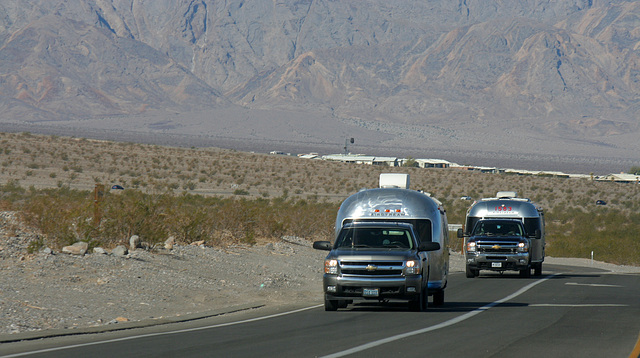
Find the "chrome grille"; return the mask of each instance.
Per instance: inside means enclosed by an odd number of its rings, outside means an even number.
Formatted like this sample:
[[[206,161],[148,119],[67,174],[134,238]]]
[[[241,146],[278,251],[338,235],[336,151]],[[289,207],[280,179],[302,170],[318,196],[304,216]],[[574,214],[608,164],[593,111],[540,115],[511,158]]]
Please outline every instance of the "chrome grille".
[[[402,276],[404,267],[404,262],[400,261],[339,261],[341,275],[366,276]]]
[[[496,242],[482,241],[480,242],[476,242],[477,251],[482,253],[493,254],[512,254],[517,253],[518,242]]]

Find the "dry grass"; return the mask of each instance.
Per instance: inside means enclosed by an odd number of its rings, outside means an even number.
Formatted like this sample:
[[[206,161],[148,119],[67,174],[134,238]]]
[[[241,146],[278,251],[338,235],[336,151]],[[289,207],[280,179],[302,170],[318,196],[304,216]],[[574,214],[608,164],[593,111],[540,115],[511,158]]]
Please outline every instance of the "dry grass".
[[[279,207],[281,217],[290,216],[285,210],[295,210],[295,205],[319,206],[312,211],[327,210],[322,219],[329,232],[337,206],[344,198],[362,188],[376,188],[379,174],[383,172],[406,172],[410,174],[412,188],[425,190],[444,203],[450,223],[462,223],[469,202],[459,198],[466,195],[477,198],[494,196],[499,190],[516,190],[521,197],[528,197],[545,208],[547,213],[548,255],[586,257],[595,250],[596,256],[614,263],[640,264],[640,217],[640,185],[553,177],[488,174],[450,169],[393,168],[329,162],[286,156],[239,152],[214,148],[180,148],[17,133],[0,133],[0,185],[4,186],[0,199],[0,208],[15,207],[22,197],[16,192],[39,192],[53,190],[87,201],[86,205],[91,208],[93,189],[98,182],[109,188],[114,184],[123,185],[128,191],[140,193],[139,200],[159,200],[166,195],[193,196],[244,203],[246,209],[261,202],[289,204]],[[278,220],[271,218],[276,234],[290,234],[287,228],[278,228]],[[608,206],[595,206],[596,199],[606,200]],[[196,200],[188,200],[189,205],[195,205]],[[160,205],[153,201],[148,208]],[[74,194],[77,190],[85,194]]]

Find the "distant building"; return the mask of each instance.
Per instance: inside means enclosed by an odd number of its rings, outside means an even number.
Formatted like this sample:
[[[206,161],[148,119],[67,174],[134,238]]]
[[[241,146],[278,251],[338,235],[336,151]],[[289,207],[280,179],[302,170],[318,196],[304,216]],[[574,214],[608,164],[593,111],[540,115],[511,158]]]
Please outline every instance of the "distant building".
[[[518,169],[464,165],[462,165],[442,159],[410,159],[416,163],[418,168],[453,168],[461,170],[475,171],[485,173],[499,174],[503,173],[519,175],[551,176],[556,177],[588,179],[602,181],[631,182],[640,183],[640,175],[627,174],[623,173],[619,174],[612,174],[602,177],[594,177],[593,175],[579,174],[569,174],[558,171],[537,171]],[[325,155],[321,157],[314,153],[308,154],[299,154],[298,157],[313,159],[318,159],[348,163],[397,167],[403,166],[409,159],[400,159],[396,157],[379,157],[362,154],[337,154]],[[285,154],[281,152],[272,152],[272,154]]]
[[[399,161],[397,157],[375,157],[372,163],[374,165],[384,165],[388,166],[395,167],[399,166]]]
[[[547,176],[562,177],[569,178],[569,175],[565,173],[557,171],[541,171],[537,174],[543,176]]]
[[[539,171],[535,171],[519,169],[507,169],[506,168],[505,173],[511,174],[522,175],[537,175],[541,172]]]
[[[299,158],[308,159],[320,159],[317,157],[319,157],[317,153],[311,153],[309,154],[299,154],[298,156]]]
[[[449,168],[451,165],[451,163],[445,160],[439,159],[415,159],[415,161],[418,165],[418,167],[423,168]]]
[[[456,168],[474,171],[478,171],[484,173],[495,173],[493,174],[500,173],[505,173],[507,169],[493,167],[489,167],[471,166],[467,166],[463,167],[458,167]]]
[[[618,174],[611,174],[601,177],[599,177],[595,180],[600,181],[611,181],[625,183],[640,183],[640,175],[629,174],[625,173],[622,173]]]
[[[395,157],[381,157],[369,156],[361,154],[334,154],[322,156],[322,159],[332,161],[337,161],[347,163],[363,164],[372,165],[377,165],[398,166],[398,159]]]

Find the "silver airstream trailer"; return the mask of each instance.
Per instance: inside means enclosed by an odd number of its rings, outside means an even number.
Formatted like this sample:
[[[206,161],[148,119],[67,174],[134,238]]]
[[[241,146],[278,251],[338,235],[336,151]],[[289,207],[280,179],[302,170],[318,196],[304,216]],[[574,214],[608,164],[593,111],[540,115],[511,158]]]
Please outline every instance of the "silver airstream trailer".
[[[410,308],[417,310],[426,310],[428,296],[433,296],[433,305],[443,305],[449,267],[448,228],[446,213],[441,203],[425,192],[409,189],[409,174],[384,173],[380,175],[380,188],[359,191],[347,198],[341,205],[336,218],[334,243],[324,241],[314,243],[314,248],[330,251],[325,261],[325,273],[323,279],[326,310],[335,310],[359,299],[384,301],[397,300],[409,301]],[[371,237],[370,233],[377,232],[380,240],[372,239],[361,245],[348,240],[361,228],[362,233],[359,237]],[[401,244],[391,237],[406,237]]]
[[[473,277],[478,276],[480,270],[488,270],[499,271],[514,270],[519,271],[522,276],[529,276],[532,268],[536,276],[542,274],[542,266],[545,256],[545,226],[543,209],[527,198],[518,198],[516,192],[510,191],[501,191],[493,198],[485,198],[473,203],[467,211],[464,230],[460,229],[458,233],[458,237],[465,237],[465,252],[467,277]],[[521,222],[523,226],[523,232],[515,235],[504,234],[493,232],[489,234],[481,234],[479,229],[483,221],[494,220],[494,224],[496,219],[513,220]]]

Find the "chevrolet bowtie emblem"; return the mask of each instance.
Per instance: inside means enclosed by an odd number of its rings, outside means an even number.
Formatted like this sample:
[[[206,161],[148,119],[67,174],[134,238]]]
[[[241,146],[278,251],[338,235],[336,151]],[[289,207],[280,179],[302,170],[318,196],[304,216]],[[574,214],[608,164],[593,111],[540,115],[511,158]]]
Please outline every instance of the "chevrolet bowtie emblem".
[[[502,247],[499,245],[495,245],[491,247],[494,249],[499,249]]]
[[[366,270],[369,271],[373,271],[377,270],[378,267],[374,265],[369,264],[368,266],[367,264]]]

